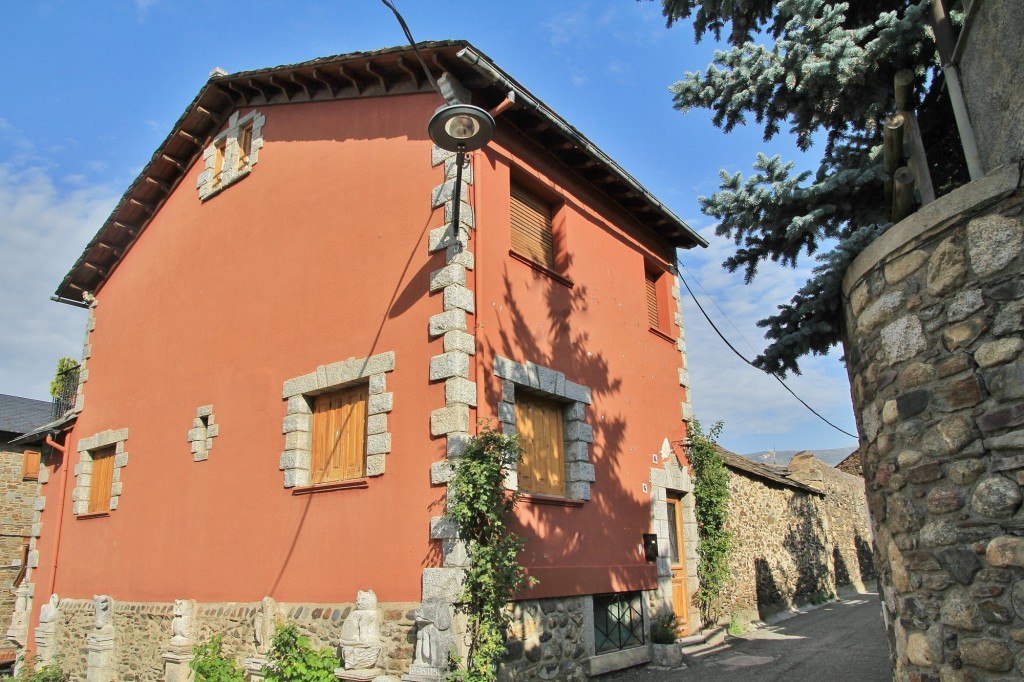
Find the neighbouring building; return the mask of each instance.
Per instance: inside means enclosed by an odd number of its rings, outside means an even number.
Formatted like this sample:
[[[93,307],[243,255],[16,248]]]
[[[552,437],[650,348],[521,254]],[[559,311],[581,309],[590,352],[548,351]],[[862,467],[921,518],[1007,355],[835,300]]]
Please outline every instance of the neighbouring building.
[[[27,625],[23,622],[12,622],[17,600],[25,598],[23,585],[27,571],[32,527],[37,515],[34,506],[39,489],[40,460],[44,436],[35,436],[17,444],[10,442],[32,432],[40,425],[50,421],[52,406],[50,402],[0,394],[0,486],[4,494],[0,497],[0,618],[0,622],[11,625],[0,647],[0,666],[14,663],[19,646],[26,645]]]
[[[448,41],[419,44],[420,52],[449,97],[494,112],[498,127],[492,143],[469,155],[457,194],[455,156],[432,145],[426,124],[441,102],[408,46],[235,74],[213,73],[59,286],[59,300],[90,309],[77,400],[35,507],[42,512],[30,581],[30,648],[46,659],[58,652],[72,675],[91,679],[183,679],[193,643],[220,631],[229,651],[256,672],[274,620],[293,620],[319,644],[336,645],[347,621],[380,620],[381,650],[370,671],[433,680],[445,672],[422,661],[423,628],[442,629],[458,596],[466,551],[444,518],[445,483],[481,420],[520,437],[526,456],[509,484],[525,493],[516,520],[527,541],[521,560],[537,584],[520,595],[503,675],[511,679],[576,679],[647,661],[650,616],[666,608],[684,612],[697,583],[692,486],[682,444],[691,415],[675,251],[706,242],[588,140],[468,43]],[[659,556],[645,556],[644,534],[657,536]]]
[[[734,547],[729,560],[733,576],[721,595],[719,609],[721,618],[748,622],[824,598],[828,598],[850,591],[863,592],[874,579],[871,541],[863,479],[829,466],[807,452],[796,454],[787,467],[761,464],[718,447],[729,473],[729,500],[727,529],[733,536]]]

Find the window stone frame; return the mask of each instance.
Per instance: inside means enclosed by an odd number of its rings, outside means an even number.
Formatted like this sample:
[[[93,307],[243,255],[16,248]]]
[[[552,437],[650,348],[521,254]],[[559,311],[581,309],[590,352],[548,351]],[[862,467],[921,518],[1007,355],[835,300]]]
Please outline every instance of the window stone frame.
[[[593,442],[593,429],[586,419],[586,406],[591,404],[591,389],[566,379],[564,373],[531,362],[519,363],[500,356],[495,356],[494,374],[502,380],[501,399],[498,404],[498,420],[505,435],[517,435],[516,422],[515,397],[517,391],[523,391],[551,399],[562,404],[565,476],[565,499],[586,501],[591,499],[591,485],[595,480],[595,470],[590,458],[590,446]],[[515,467],[509,474],[508,488],[518,489],[518,471]]]
[[[128,464],[128,455],[125,445],[128,438],[128,428],[113,430],[107,430],[79,440],[77,448],[80,460],[74,469],[76,484],[72,492],[72,511],[74,515],[92,515],[88,513],[91,485],[91,478],[94,452],[114,445],[115,451],[111,481],[109,510],[95,515],[102,515],[114,511],[118,508],[119,498],[122,493],[121,470]]]
[[[331,487],[333,483],[311,484],[313,413],[310,398],[363,383],[368,383],[366,443],[366,478],[375,477],[384,474],[386,457],[391,451],[391,434],[388,428],[388,416],[393,408],[393,394],[386,391],[386,374],[395,370],[395,355],[393,350],[359,359],[353,357],[327,365],[319,365],[315,371],[284,381],[281,397],[288,402],[282,428],[285,444],[279,460],[279,469],[284,472],[282,485],[286,488],[304,488]]]
[[[247,176],[258,161],[259,152],[264,142],[262,132],[266,117],[256,109],[241,117],[237,111],[232,113],[225,130],[213,138],[202,154],[204,169],[199,175],[196,185],[200,199],[204,201],[218,194],[229,186]],[[252,132],[247,162],[243,167],[239,168],[241,132],[251,124]],[[223,154],[219,183],[216,172],[217,149],[223,145]]]
[[[213,440],[219,433],[219,426],[215,421],[212,404],[199,407],[196,411],[196,416],[192,423],[192,427],[188,432],[187,437],[191,447],[194,462],[205,461],[209,456],[209,451],[213,446]]]

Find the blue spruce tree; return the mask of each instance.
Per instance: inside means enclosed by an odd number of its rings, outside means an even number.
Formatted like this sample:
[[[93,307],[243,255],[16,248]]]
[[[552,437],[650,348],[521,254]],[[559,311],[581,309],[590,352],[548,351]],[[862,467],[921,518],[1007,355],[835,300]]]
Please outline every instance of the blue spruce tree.
[[[842,276],[853,257],[889,226],[889,207],[885,205],[881,147],[884,120],[896,111],[893,83],[896,72],[907,68],[915,73],[915,97],[934,184],[939,194],[967,180],[949,103],[941,92],[942,76],[929,23],[929,1],[869,0],[848,3],[819,0],[662,0],[668,25],[692,17],[697,41],[708,34],[727,42],[729,49],[716,51],[713,63],[702,72],[689,72],[671,88],[676,108],[684,112],[697,106],[714,112],[713,123],[727,132],[751,118],[762,127],[766,142],[785,128],[802,151],[823,142],[818,171],[795,173],[793,163],[758,153],[749,177],[722,171],[719,192],[699,199],[704,213],[718,220],[717,235],[731,237],[738,248],[723,264],[731,273],[742,267],[747,284],[756,276],[759,263],[769,260],[794,267],[801,256],[818,255],[811,279],[777,313],[758,322],[771,342],[754,364],[773,374],[799,373],[798,359],[808,354],[823,354],[840,341]]]

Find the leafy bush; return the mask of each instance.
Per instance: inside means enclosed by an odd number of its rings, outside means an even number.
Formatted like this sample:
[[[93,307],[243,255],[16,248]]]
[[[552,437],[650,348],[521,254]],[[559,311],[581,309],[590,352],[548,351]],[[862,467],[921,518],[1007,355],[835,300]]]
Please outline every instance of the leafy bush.
[[[193,650],[194,657],[189,666],[195,674],[195,682],[245,682],[245,672],[234,660],[223,654],[222,647],[222,635],[217,634],[208,642],[195,646]]]
[[[723,427],[721,422],[714,424],[708,433],[704,433],[699,422],[695,419],[691,424],[691,447],[688,454],[694,477],[695,514],[698,526],[698,574],[700,587],[694,598],[700,609],[705,625],[717,621],[718,598],[732,574],[727,560],[733,545],[733,537],[725,528],[728,517],[728,505],[729,501],[728,474],[723,458],[716,450],[715,442]]]
[[[675,614],[671,610],[663,613],[652,622],[650,634],[651,640],[654,644],[673,644],[676,640],[678,636],[677,631],[678,626]]]
[[[20,670],[15,676],[0,676],[0,681],[12,680],[14,682],[67,682],[71,675],[62,669],[59,656],[55,656],[51,662],[37,669],[36,664],[37,659],[33,656],[23,660]]]
[[[338,656],[329,646],[318,649],[312,648],[308,637],[300,634],[297,626],[293,622],[286,625],[278,625],[272,640],[272,647],[268,657],[268,662],[263,671],[264,679],[268,682],[335,682],[334,670],[342,665]]]

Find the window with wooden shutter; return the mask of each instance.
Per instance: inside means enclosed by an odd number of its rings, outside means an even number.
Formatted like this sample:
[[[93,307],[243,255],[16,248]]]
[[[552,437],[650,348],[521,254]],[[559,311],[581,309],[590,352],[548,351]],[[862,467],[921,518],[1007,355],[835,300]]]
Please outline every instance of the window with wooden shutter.
[[[658,293],[658,275],[648,270],[645,273],[647,318],[649,326],[656,329],[660,328],[660,323]]]
[[[555,268],[553,226],[552,221],[552,207],[540,197],[515,182],[511,186],[510,209],[511,244],[514,251],[551,270]]]
[[[41,458],[41,453],[37,451],[32,451],[26,450],[23,454],[23,463],[22,480],[38,480]]]
[[[518,470],[519,489],[523,491],[558,496],[565,496],[565,476],[562,404],[533,395],[516,394],[516,428],[523,453],[523,458]]]
[[[238,144],[239,146],[237,167],[239,171],[245,170],[249,163],[253,137],[253,123],[250,122],[240,129],[238,137]]]
[[[365,465],[368,386],[364,384],[349,389],[322,395],[316,397],[313,412],[313,439],[310,483],[314,484],[357,479],[365,477]]]
[[[88,510],[89,514],[105,512],[109,511],[114,468],[115,448],[109,447],[92,453],[92,468],[89,486],[89,505]]]

